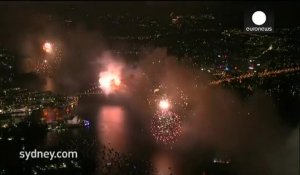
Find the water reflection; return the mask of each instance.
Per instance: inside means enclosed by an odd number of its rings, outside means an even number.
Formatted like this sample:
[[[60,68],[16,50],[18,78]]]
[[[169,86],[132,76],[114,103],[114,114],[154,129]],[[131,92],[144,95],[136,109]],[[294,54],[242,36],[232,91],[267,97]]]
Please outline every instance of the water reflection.
[[[54,81],[52,78],[48,77],[46,79],[46,83],[44,87],[44,90],[47,91],[54,91],[55,90],[55,86]]]
[[[159,152],[154,155],[152,160],[153,162],[154,167],[156,170],[155,175],[168,175],[172,174],[172,175],[176,174],[177,175],[179,173],[174,169],[176,166],[174,161],[175,159],[170,153],[164,152]]]
[[[119,151],[124,152],[127,150],[126,148],[128,136],[128,129],[126,120],[126,116],[125,112],[122,107],[118,106],[102,106],[99,111],[98,118],[98,122],[97,128],[99,140],[103,143],[102,144],[108,145],[115,149]]]
[[[42,111],[42,113],[43,111],[42,116],[46,123],[51,123],[58,120],[62,120],[62,111],[57,108],[53,108],[47,107],[46,109],[45,107]]]
[[[57,145],[60,139],[61,139],[61,135],[59,133],[55,132],[48,132],[46,135],[46,136],[43,143],[41,145],[49,146],[53,146]]]

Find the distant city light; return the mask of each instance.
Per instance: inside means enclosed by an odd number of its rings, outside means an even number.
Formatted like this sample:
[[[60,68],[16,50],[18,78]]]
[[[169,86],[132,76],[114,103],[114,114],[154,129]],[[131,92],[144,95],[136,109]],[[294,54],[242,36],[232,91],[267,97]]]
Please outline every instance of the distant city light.
[[[87,120],[83,120],[83,123],[85,127],[86,127],[90,126],[90,122]]]

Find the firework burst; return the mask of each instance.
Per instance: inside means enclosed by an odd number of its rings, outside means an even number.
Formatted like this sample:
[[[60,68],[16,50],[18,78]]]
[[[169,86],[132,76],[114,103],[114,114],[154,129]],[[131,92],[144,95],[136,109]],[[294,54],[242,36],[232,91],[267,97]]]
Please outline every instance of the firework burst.
[[[121,83],[121,80],[119,74],[115,72],[111,71],[104,71],[106,72],[101,72],[99,76],[99,83],[100,87],[106,95],[116,92],[119,87]]]
[[[170,108],[170,104],[168,100],[166,99],[164,99],[160,101],[159,104],[160,109],[164,110],[168,110]]]
[[[169,109],[172,107],[173,110],[177,112],[181,111],[188,110],[190,102],[189,101],[189,97],[185,94],[183,90],[182,91],[179,87],[175,87],[169,88],[165,86],[161,85],[160,85],[157,87],[153,89],[155,90],[151,90],[150,95],[147,99],[148,103],[150,106],[154,106],[157,104],[160,109]]]
[[[151,132],[156,142],[168,145],[175,143],[181,134],[182,132],[182,122],[185,116],[187,110],[189,110],[189,99],[187,95],[178,87],[169,87],[161,85],[151,90],[151,94],[148,98],[148,102],[151,107],[156,111],[153,116],[151,120]]]
[[[50,54],[50,52],[51,54],[53,50],[53,46],[52,43],[48,42],[45,42],[43,45],[43,49],[45,52]]]
[[[43,56],[42,56],[38,59],[37,60],[35,70],[38,74],[45,76],[52,76],[54,73],[58,68],[62,60],[62,52],[60,48],[52,43],[47,41],[42,45],[42,49],[44,52]]]

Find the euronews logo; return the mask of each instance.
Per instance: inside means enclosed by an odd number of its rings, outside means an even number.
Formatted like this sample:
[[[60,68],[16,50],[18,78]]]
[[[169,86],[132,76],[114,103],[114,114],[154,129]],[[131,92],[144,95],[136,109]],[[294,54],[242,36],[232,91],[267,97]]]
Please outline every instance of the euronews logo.
[[[272,33],[274,30],[274,18],[273,13],[269,10],[263,9],[265,10],[249,10],[245,12],[244,23],[244,30],[245,32],[264,33]]]

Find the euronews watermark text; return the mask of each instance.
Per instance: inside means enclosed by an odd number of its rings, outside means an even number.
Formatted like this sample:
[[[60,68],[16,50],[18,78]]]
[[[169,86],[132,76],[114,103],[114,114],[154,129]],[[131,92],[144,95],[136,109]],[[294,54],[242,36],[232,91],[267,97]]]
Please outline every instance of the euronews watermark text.
[[[20,151],[19,154],[19,158],[27,160],[32,159],[37,159],[41,158],[48,159],[52,160],[56,158],[61,159],[73,158],[77,158],[78,156],[78,155],[77,151],[39,151],[35,149],[32,151]]]
[[[244,18],[244,30],[245,32],[264,33],[273,33],[274,31],[274,15],[272,10],[268,9],[259,9],[255,8],[257,9],[249,9],[245,11]]]

